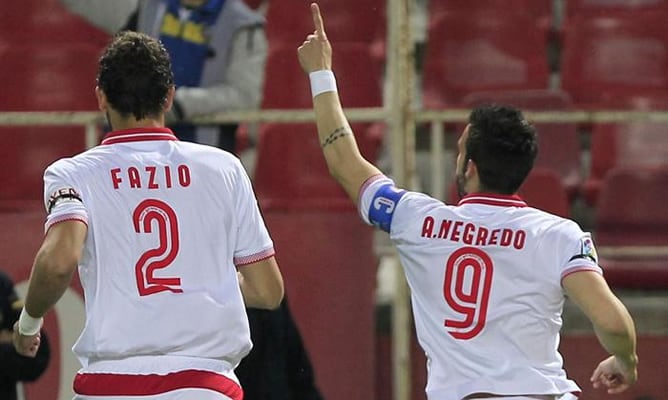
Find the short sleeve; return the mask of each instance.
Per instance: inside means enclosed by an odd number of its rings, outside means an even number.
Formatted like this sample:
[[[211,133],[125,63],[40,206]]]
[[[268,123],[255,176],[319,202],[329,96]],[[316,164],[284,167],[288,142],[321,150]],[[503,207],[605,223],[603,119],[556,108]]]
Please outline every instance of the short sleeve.
[[[238,166],[238,178],[236,196],[236,210],[238,210],[238,224],[237,239],[234,254],[234,265],[240,266],[254,263],[270,257],[275,254],[273,244],[260,211],[250,180],[240,163]]]
[[[598,257],[592,237],[589,232],[584,232],[572,221],[563,233],[565,242],[563,248],[564,254],[561,255],[564,262],[561,272],[561,277],[562,281],[568,275],[572,273],[587,270],[596,272],[602,274],[603,272],[601,268],[598,264]]]
[[[71,177],[67,170],[70,166],[62,161],[58,161],[47,168],[44,174],[44,203],[47,214],[45,226],[45,233],[52,226],[60,222],[71,220],[77,220],[88,225],[88,212],[83,202],[80,189]]]

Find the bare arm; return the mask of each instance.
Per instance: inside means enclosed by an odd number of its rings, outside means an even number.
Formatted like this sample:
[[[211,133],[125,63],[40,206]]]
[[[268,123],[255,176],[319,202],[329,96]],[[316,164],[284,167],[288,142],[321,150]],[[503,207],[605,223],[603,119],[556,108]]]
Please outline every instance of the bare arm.
[[[25,301],[25,308],[29,315],[36,318],[43,317],[46,312],[55,305],[70,284],[73,275],[78,265],[82,252],[88,226],[79,221],[64,221],[52,226],[48,231],[41,247],[36,256],[31,274],[29,286]]]
[[[255,308],[274,309],[278,307],[283,298],[284,290],[282,277],[274,256],[251,264],[240,266],[238,276],[241,290],[246,306]]]
[[[621,302],[612,292],[602,276],[592,271],[584,271],[571,274],[565,277],[562,283],[569,297],[578,305],[591,321],[599,342],[613,356],[599,364],[592,377],[595,388],[602,384],[608,387],[609,393],[618,393],[624,391],[637,380],[637,373],[636,369],[638,360],[636,352],[636,334],[633,321],[625,306]]]
[[[33,266],[23,312],[33,319],[40,319],[55,305],[70,284],[73,274],[77,267],[80,259],[88,227],[82,222],[78,221],[64,221],[51,226],[36,256]],[[25,356],[36,357],[40,345],[40,334],[26,335],[20,333],[19,322],[14,325],[14,345],[18,353]]]
[[[317,95],[314,99],[314,107],[318,133],[324,156],[330,173],[344,189],[352,200],[357,202],[360,188],[365,181],[370,177],[381,173],[379,169],[362,157],[352,131],[343,111],[337,91],[331,91]],[[322,19],[318,6],[314,3],[311,7],[315,28],[315,32],[307,37],[307,39],[298,50],[301,66],[307,74],[316,71],[331,70],[331,64],[332,50],[325,33]]]

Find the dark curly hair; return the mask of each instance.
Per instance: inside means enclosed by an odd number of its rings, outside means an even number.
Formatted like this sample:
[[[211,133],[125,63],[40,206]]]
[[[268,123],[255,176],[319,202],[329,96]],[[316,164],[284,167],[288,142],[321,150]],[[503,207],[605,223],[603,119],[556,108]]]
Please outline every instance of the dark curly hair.
[[[488,105],[475,108],[469,116],[469,134],[465,144],[466,158],[472,160],[477,166],[481,190],[504,194],[513,194],[517,191],[529,173],[533,166],[538,150],[536,130],[524,117],[520,111],[511,107],[496,105]]]
[[[136,120],[158,115],[162,113],[169,89],[175,84],[169,56],[163,45],[157,40],[141,33],[126,31],[116,34],[99,60],[99,66],[97,78],[97,84],[105,94],[111,106],[124,117],[134,116]]]

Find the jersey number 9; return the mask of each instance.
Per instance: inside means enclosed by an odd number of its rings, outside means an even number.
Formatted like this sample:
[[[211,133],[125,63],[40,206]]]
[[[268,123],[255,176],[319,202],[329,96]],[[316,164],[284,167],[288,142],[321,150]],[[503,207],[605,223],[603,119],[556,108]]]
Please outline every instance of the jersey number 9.
[[[493,262],[487,253],[475,247],[464,247],[454,251],[447,261],[444,284],[444,296],[447,303],[454,311],[462,315],[462,319],[445,319],[444,324],[448,333],[457,339],[464,340],[472,339],[484,329],[493,273]]]

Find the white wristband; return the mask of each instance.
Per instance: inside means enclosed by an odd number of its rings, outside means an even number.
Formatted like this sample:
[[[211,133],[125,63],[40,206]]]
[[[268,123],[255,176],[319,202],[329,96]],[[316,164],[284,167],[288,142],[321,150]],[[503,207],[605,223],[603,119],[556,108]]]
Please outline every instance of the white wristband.
[[[40,331],[43,322],[43,318],[35,318],[29,315],[25,309],[23,308],[20,315],[18,323],[18,331],[21,335],[28,336],[32,336],[36,334]]]
[[[337,92],[337,89],[335,77],[331,70],[320,70],[309,73],[312,96],[314,98],[318,95],[322,93],[329,92]]]

